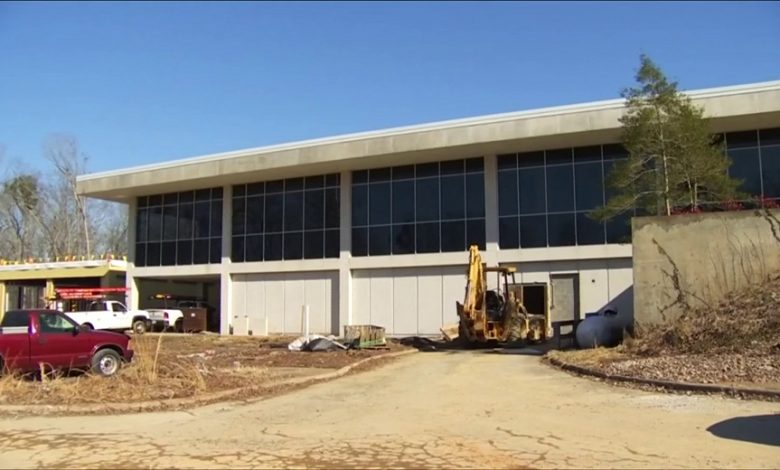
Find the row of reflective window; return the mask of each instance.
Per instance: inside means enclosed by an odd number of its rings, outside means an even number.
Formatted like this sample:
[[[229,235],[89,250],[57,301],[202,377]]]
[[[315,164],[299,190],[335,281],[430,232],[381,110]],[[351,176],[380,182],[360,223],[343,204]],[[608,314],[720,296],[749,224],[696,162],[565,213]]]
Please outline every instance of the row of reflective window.
[[[484,160],[476,158],[352,172],[352,256],[366,256],[463,251],[471,244],[485,246],[485,209]],[[499,248],[585,245],[630,242],[630,213],[602,224],[589,218],[586,213],[603,204],[611,195],[604,182],[616,160],[627,158],[626,150],[617,144],[613,144],[498,155]],[[235,262],[271,260],[333,258],[339,255],[340,188],[339,173],[233,186],[231,259]],[[144,266],[221,262],[222,212],[222,188],[214,188],[138,198],[135,265]],[[780,128],[728,133],[723,136],[732,164],[729,174],[743,180],[742,190],[754,196],[780,198]]]

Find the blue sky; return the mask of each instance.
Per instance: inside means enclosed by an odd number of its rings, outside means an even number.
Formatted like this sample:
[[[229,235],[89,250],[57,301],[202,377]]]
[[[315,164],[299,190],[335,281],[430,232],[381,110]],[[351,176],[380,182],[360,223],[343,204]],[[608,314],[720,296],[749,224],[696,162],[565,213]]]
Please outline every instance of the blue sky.
[[[19,164],[31,169],[47,168],[42,156],[43,141],[53,133],[74,135],[90,159],[89,170],[101,171],[212,153],[311,138],[487,114],[615,98],[623,87],[632,85],[640,52],[648,53],[683,90],[780,79],[780,2],[497,3],[356,3],[140,2],[26,3],[0,2],[0,147],[4,147],[3,165]]]

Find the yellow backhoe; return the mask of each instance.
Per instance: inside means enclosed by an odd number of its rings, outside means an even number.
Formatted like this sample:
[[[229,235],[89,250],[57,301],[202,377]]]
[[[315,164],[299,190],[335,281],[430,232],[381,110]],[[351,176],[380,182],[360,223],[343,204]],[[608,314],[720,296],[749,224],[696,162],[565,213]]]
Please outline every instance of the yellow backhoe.
[[[540,342],[551,338],[552,334],[550,319],[548,289],[546,283],[517,283],[515,279],[516,267],[488,267],[483,263],[477,246],[471,245],[469,252],[469,263],[464,303],[456,302],[459,319],[458,337],[469,343],[476,343],[492,341],[501,342],[513,342],[517,341]],[[488,288],[488,277],[489,272],[495,272],[497,277],[497,288],[493,290]]]

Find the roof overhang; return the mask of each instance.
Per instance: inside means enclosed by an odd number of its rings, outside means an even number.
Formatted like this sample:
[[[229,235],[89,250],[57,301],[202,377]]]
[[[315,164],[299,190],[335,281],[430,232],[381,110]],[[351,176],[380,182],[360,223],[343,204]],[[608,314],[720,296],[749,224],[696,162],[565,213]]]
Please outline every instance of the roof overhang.
[[[127,262],[123,260],[86,260],[84,261],[56,262],[24,263],[4,265],[0,266],[0,281],[40,280],[93,277],[100,278],[111,272],[126,272]]]
[[[136,196],[210,187],[287,177],[302,176],[362,168],[374,168],[383,166],[489,154],[595,144],[618,141],[620,136],[619,119],[625,109],[624,99],[501,114],[303,141],[204,156],[80,176],[77,181],[79,194],[125,203]],[[744,130],[780,126],[780,81],[686,92],[695,104],[702,107],[715,132]]]

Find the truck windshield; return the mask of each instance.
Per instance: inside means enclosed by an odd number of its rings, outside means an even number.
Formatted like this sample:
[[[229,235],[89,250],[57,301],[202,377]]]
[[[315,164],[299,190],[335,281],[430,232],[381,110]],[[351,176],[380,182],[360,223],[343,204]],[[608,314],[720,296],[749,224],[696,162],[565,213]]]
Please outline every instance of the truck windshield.
[[[25,311],[13,311],[13,310],[5,313],[0,323],[0,327],[27,327],[28,325],[29,312]]]

